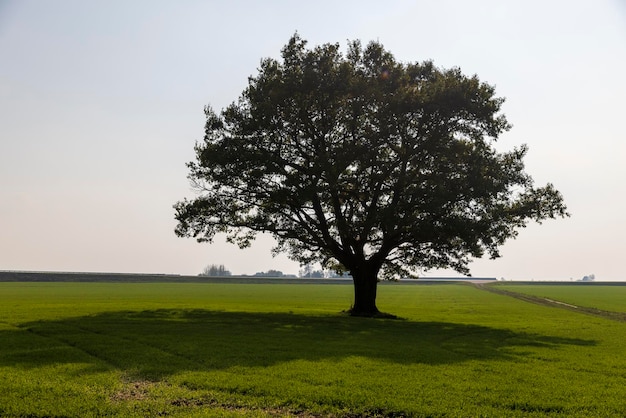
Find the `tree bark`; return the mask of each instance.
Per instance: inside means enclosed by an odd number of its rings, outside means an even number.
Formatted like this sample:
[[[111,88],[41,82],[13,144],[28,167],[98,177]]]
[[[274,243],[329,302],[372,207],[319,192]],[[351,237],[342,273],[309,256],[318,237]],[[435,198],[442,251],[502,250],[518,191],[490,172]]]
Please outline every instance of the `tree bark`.
[[[378,281],[377,276],[377,272],[366,270],[353,275],[354,291],[354,303],[350,311],[351,316],[364,316],[368,317],[377,316],[380,312],[376,305],[377,285]]]

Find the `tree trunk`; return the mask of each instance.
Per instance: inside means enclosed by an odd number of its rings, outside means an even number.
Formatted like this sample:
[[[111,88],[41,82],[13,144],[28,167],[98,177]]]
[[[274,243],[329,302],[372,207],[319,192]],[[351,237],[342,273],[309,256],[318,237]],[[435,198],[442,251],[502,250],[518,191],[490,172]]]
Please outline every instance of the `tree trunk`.
[[[381,313],[376,306],[377,284],[377,272],[365,270],[359,272],[355,275],[353,271],[354,295],[354,303],[350,311],[351,316],[364,316],[369,317],[376,316]]]

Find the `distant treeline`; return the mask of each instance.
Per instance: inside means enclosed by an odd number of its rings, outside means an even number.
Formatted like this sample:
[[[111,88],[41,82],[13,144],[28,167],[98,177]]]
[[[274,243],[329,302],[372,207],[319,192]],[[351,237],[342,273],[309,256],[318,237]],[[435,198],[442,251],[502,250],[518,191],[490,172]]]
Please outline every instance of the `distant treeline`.
[[[163,282],[176,281],[187,278],[187,276],[160,274],[129,274],[107,273],[88,273],[66,272],[34,272],[12,271],[0,271],[0,281],[5,282],[94,282],[102,281],[103,282],[152,282],[159,281]],[[190,278],[199,279],[195,275]]]
[[[224,264],[208,264],[198,276],[211,277],[227,277],[231,276],[244,277],[255,277],[278,278],[297,278],[295,277],[308,278],[351,278],[350,274],[338,274],[331,270],[314,270],[311,264],[304,265],[297,276],[293,274],[286,274],[279,270],[271,269],[265,272],[257,272],[253,275],[233,275],[230,270],[227,269]]]
[[[305,283],[309,282],[320,283],[324,282],[335,283],[344,282],[344,280],[306,279],[293,276],[274,277],[262,276],[188,276],[169,274],[138,274],[116,273],[87,273],[65,272],[34,272],[12,271],[0,271],[0,282],[95,282],[146,283],[246,283]],[[349,279],[345,283],[352,283]]]
[[[190,276],[170,274],[139,274],[117,273],[90,273],[68,272],[35,272],[13,271],[0,271],[0,282],[95,282],[144,283],[241,283],[256,284],[268,283],[299,284],[352,284],[352,278],[307,278],[291,276],[274,277],[235,275],[221,277],[195,276]],[[537,285],[592,286],[619,286],[626,285],[624,281],[606,281],[602,282],[578,281],[517,281],[513,282],[507,281],[506,283]],[[387,284],[423,284],[446,283],[456,283],[469,279],[451,278],[424,278],[417,280],[402,280],[395,282],[381,282]],[[491,281],[495,284],[499,282],[492,278],[473,278],[473,280]]]

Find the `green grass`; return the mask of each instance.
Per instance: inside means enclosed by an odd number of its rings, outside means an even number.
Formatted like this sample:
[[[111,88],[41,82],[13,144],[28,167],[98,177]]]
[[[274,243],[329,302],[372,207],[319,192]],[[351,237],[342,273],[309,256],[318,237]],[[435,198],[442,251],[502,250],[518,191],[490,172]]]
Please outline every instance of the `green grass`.
[[[540,306],[463,285],[385,285],[379,287],[379,308],[405,318],[401,320],[353,318],[340,314],[351,303],[352,287],[341,285],[151,284],[65,283],[0,283],[0,416],[16,417],[163,416],[415,416],[420,417],[531,416],[626,416],[626,353],[626,323]]]
[[[503,289],[559,301],[578,306],[616,312],[626,313],[626,286],[620,285],[602,285],[597,283],[581,285],[536,285],[522,284],[498,283],[497,286]]]

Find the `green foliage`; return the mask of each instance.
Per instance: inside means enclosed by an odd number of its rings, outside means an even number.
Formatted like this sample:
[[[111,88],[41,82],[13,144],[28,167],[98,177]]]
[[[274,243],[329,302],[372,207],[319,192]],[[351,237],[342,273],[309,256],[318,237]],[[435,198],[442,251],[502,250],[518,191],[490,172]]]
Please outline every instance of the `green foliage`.
[[[623,339],[626,324],[524,302],[463,285],[385,285],[380,287],[380,306],[397,306],[403,320],[369,320],[346,318],[337,313],[350,297],[351,287],[339,285],[307,285],[308,293],[303,296],[300,285],[206,284],[0,283],[0,416],[139,416],[285,416],[289,415],[348,416],[506,416],[510,417],[589,416],[618,417],[626,414],[623,390],[626,380]]]
[[[386,277],[409,276],[422,269],[451,267],[466,274],[471,257],[499,257],[498,247],[529,221],[567,215],[560,193],[551,184],[536,188],[524,168],[525,146],[501,154],[495,150],[492,143],[511,126],[500,112],[503,99],[496,96],[494,88],[475,77],[467,77],[458,69],[439,69],[430,62],[404,64],[398,61],[376,41],[363,48],[359,41],[352,42],[344,56],[336,43],[306,49],[306,42],[296,34],[282,50],[282,60],[263,59],[257,75],[251,77],[239,100],[217,113],[207,106],[204,140],[196,144],[196,161],[189,163],[190,177],[200,194],[195,200],[176,203],[177,234],[211,242],[216,233],[226,233],[230,240],[245,248],[257,232],[268,232],[278,240],[276,251],[285,252],[302,263],[321,262],[324,267],[349,271],[357,281],[376,281],[379,271]]]

